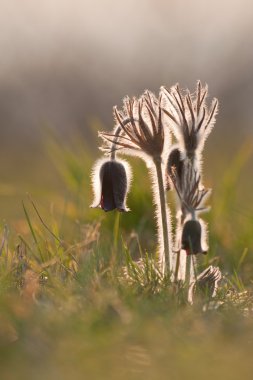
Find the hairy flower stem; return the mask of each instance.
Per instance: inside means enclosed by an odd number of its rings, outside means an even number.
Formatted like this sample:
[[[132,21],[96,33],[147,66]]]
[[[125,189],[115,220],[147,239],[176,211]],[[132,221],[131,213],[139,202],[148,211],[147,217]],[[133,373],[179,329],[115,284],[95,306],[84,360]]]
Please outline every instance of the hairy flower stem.
[[[111,147],[110,159],[112,160],[115,160],[116,156],[116,143],[120,135],[122,130],[121,126],[117,127],[117,128],[115,132],[115,136]]]
[[[180,266],[180,261],[181,251],[178,251],[177,254],[175,267],[174,278],[174,282],[177,283],[178,279],[179,268]]]
[[[178,218],[177,223],[177,229],[181,232],[177,234],[175,245],[177,253],[176,254],[176,262],[173,261],[173,266],[172,270],[174,271],[174,283],[178,283],[178,280],[185,281],[185,273],[186,269],[184,261],[185,257],[184,258],[185,253],[181,248],[181,233],[183,226],[184,220],[185,218],[183,214]]]
[[[159,198],[159,205],[157,205],[159,211],[160,211],[161,215],[162,234],[161,243],[160,260],[161,270],[163,274],[167,271],[170,273],[171,268],[170,267],[170,253],[169,234],[167,212],[166,205],[165,190],[162,170],[162,166],[161,157],[156,157],[158,158],[154,158],[154,162],[156,170]],[[158,228],[160,228],[160,223],[158,223]],[[160,206],[160,210],[159,209]]]
[[[196,258],[194,255],[190,255],[186,257],[186,265],[185,276],[185,280],[186,284],[190,284],[194,281],[195,281],[197,277],[196,272]]]
[[[191,281],[191,276],[192,278],[191,274],[192,266],[192,255],[190,255],[186,257],[186,263],[185,276],[185,280],[186,284],[188,284],[189,285]]]

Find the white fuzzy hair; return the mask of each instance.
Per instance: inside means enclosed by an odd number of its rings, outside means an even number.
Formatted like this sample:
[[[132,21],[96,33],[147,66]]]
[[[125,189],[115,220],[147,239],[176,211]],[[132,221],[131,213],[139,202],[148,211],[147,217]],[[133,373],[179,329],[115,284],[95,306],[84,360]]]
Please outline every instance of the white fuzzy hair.
[[[93,201],[90,207],[94,208],[99,207],[101,200],[102,185],[100,177],[100,172],[102,167],[106,162],[110,162],[111,160],[107,158],[103,157],[103,158],[98,159],[95,163],[92,169],[91,176],[92,183],[93,193],[94,196]],[[132,172],[131,168],[129,164],[126,160],[116,158],[118,159],[115,162],[119,163],[123,165],[126,171],[127,179],[127,194],[129,192],[132,180]]]

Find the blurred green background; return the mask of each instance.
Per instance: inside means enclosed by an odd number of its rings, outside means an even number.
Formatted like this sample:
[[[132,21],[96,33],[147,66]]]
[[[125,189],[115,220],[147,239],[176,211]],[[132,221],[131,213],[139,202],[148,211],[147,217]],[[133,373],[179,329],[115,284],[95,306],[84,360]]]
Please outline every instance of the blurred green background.
[[[124,2],[112,0],[53,0],[36,1],[0,0],[0,27],[0,231],[8,238],[0,252],[0,369],[4,380],[23,378],[40,379],[70,378],[151,379],[161,378],[181,379],[190,374],[196,378],[251,378],[253,345],[252,330],[253,218],[252,169],[253,159],[252,116],[253,78],[252,24],[253,6],[251,0],[233,1],[183,1],[145,0]],[[155,296],[145,289],[122,287],[110,273],[115,263],[122,266],[125,244],[134,258],[142,251],[153,255],[156,249],[155,227],[149,182],[145,166],[140,160],[128,159],[135,173],[128,204],[132,211],[118,218],[116,213],[107,214],[89,208],[92,198],[90,172],[95,160],[99,157],[97,130],[113,128],[112,107],[116,104],[120,106],[125,95],[139,95],[147,88],[157,93],[161,85],[171,86],[179,81],[181,87],[194,91],[198,79],[209,84],[209,99],[219,98],[220,108],[216,125],[207,142],[204,154],[204,184],[214,190],[210,199],[211,210],[204,218],[208,221],[210,234],[210,253],[201,263],[219,265],[229,278],[219,299],[224,299],[225,290],[248,293],[224,308],[204,313],[201,305],[191,308],[172,296],[168,289]]]
[[[0,69],[0,179],[1,219],[19,216],[19,201],[27,191],[37,192],[39,197],[45,192],[56,189],[58,179],[44,146],[45,130],[53,128],[58,132],[60,140],[71,141],[76,134],[81,135],[87,146],[97,147],[96,130],[103,128],[112,129],[112,106],[120,104],[125,95],[138,95],[148,88],[157,93],[161,85],[171,86],[178,81],[182,87],[189,87],[193,92],[198,78],[210,85],[210,99],[215,96],[220,100],[220,110],[217,125],[209,141],[206,156],[206,179],[214,187],[241,145],[252,138],[251,102],[253,91],[252,69],[253,65],[252,40],[252,21],[253,7],[251,1],[245,0],[241,2],[225,0],[212,2],[195,0],[189,2],[181,1],[146,0],[125,2],[110,0],[99,1],[77,0],[32,1],[1,0],[0,26],[0,48],[1,52]],[[244,204],[240,206],[248,209],[252,203],[250,198],[244,197]],[[247,189],[252,184],[240,182],[240,188]],[[87,177],[90,170],[87,166]]]

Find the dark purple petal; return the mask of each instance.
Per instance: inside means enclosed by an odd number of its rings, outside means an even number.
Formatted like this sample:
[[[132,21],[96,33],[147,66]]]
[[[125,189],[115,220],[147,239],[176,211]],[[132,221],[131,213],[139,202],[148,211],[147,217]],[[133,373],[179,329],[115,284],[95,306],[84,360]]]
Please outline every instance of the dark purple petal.
[[[102,185],[101,200],[100,204],[101,208],[105,211],[111,211],[116,208],[120,211],[126,211],[125,202],[127,191],[127,176],[125,168],[123,164],[119,162],[115,161],[108,161],[103,164],[100,170],[100,178]]]
[[[127,192],[127,176],[125,168],[121,163],[117,162],[113,162],[112,171],[112,180],[113,188],[114,200],[116,207],[119,211],[127,211],[126,208],[125,203]]]
[[[187,221],[186,221],[183,227],[182,235],[181,248],[187,252],[187,255],[194,254],[202,253],[204,254],[207,252],[202,249],[201,244],[201,240],[202,228],[200,222],[196,220],[189,220]]]
[[[100,204],[102,209],[105,211],[110,211],[114,210],[116,206],[115,205],[113,191],[112,177],[111,168],[111,162],[105,162],[101,168],[100,174],[101,184],[102,182],[101,202]]]

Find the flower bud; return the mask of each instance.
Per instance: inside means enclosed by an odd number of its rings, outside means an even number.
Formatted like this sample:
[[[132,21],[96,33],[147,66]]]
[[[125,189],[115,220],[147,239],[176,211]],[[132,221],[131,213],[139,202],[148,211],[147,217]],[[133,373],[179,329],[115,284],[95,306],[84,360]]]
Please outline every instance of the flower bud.
[[[199,221],[197,220],[189,220],[184,223],[183,228],[181,242],[181,248],[186,251],[187,255],[191,255],[191,254],[195,255],[199,253],[201,253],[205,254],[208,252],[202,248],[202,239],[204,238],[203,234],[203,227]]]
[[[129,174],[130,176],[128,165],[123,161],[109,160],[107,161],[99,161],[95,167],[93,171],[93,188],[95,196],[95,199],[91,207],[97,207],[101,208],[105,211],[111,211],[115,209],[122,211],[128,211],[126,204],[126,199],[127,193],[129,189]]]
[[[166,187],[168,191],[171,187],[170,182],[170,178],[174,177],[176,181],[179,188],[181,189],[182,185],[183,160],[181,158],[181,154],[179,148],[175,148],[170,151],[167,163],[166,172]]]
[[[213,266],[209,266],[209,267],[199,274],[194,282],[192,282],[189,288],[188,293],[188,303],[193,304],[194,299],[196,291],[201,292],[206,296],[208,295],[211,298],[215,297],[217,293],[219,283],[222,279],[222,274],[219,268]]]

